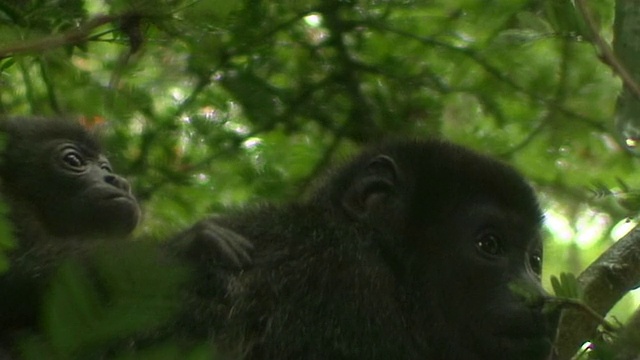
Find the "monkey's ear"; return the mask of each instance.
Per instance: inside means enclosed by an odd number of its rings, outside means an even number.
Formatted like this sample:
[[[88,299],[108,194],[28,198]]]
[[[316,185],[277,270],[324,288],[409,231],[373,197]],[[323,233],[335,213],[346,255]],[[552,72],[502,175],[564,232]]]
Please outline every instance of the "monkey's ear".
[[[368,215],[371,209],[377,206],[388,198],[389,195],[396,193],[396,189],[398,185],[399,171],[395,162],[391,157],[384,155],[378,155],[370,160],[370,161],[354,178],[346,192],[342,201],[342,205],[349,215],[357,219],[361,219]]]

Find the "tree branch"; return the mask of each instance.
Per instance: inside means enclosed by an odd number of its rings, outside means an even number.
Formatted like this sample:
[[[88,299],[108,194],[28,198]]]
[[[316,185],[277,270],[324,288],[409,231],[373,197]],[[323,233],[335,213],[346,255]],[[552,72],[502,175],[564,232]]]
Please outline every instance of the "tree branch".
[[[7,57],[24,54],[32,54],[47,51],[63,46],[78,44],[87,40],[94,29],[120,18],[119,16],[101,15],[90,20],[76,28],[63,33],[36,39],[32,41],[18,41],[5,47],[0,48],[0,59]]]
[[[604,63],[608,65],[615,73],[619,75],[626,87],[631,90],[637,99],[640,99],[640,87],[624,65],[620,62],[607,42],[603,39],[595,22],[589,8],[586,4],[585,0],[576,0],[575,2],[576,6],[588,27],[591,33],[592,41]]]
[[[577,278],[584,291],[584,303],[602,316],[606,315],[610,310],[625,294],[639,285],[640,279],[640,227],[636,227],[612,246],[594,262]],[[565,310],[561,319],[557,343],[560,360],[570,359],[584,342],[594,338],[599,323],[590,316],[574,310]]]

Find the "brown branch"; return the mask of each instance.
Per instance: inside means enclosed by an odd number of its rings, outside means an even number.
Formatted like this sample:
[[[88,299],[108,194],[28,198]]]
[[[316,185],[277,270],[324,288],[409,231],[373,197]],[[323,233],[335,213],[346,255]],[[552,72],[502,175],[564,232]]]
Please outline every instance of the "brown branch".
[[[100,15],[73,29],[63,33],[48,36],[30,41],[17,41],[14,43],[0,48],[0,59],[12,56],[26,54],[38,53],[51,50],[63,46],[78,44],[87,40],[94,29],[111,22],[120,18],[119,16],[104,15]]]
[[[577,279],[584,291],[584,303],[599,314],[604,317],[616,303],[627,293],[638,286],[640,279],[640,226],[636,228],[619,240],[586,269]],[[559,352],[559,360],[570,359],[584,342],[594,338],[599,322],[581,312],[573,310],[566,310],[562,316],[557,343]]]

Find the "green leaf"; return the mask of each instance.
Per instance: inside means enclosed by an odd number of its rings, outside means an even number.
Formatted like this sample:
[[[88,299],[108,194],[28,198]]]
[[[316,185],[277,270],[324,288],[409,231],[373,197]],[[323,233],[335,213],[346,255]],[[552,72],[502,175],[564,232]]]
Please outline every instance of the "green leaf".
[[[69,356],[79,349],[83,345],[83,341],[86,336],[96,330],[100,325],[100,319],[104,318],[103,309],[99,295],[92,286],[90,278],[76,261],[68,260],[61,265],[53,281],[46,303],[44,317],[45,327],[53,348],[62,355]]]
[[[583,292],[581,287],[576,277],[573,273],[562,272],[559,278],[555,276],[551,276],[551,284],[553,289],[556,296],[560,297],[576,299],[583,299]]]
[[[552,0],[548,1],[545,1],[545,16],[555,31],[562,34],[574,34],[589,37],[589,32],[587,27],[574,5],[573,1],[569,0]]]
[[[152,245],[139,242],[119,242],[115,244],[105,244],[97,247],[93,256],[83,261],[72,259],[64,261],[56,273],[44,302],[44,344],[32,337],[25,345],[25,353],[37,353],[37,351],[48,351],[47,355],[56,354],[64,358],[79,356],[84,353],[102,352],[110,344],[121,342],[140,333],[145,333],[164,324],[176,314],[180,304],[181,288],[187,278],[186,270],[173,261],[165,260]],[[30,348],[29,344],[37,348]]]

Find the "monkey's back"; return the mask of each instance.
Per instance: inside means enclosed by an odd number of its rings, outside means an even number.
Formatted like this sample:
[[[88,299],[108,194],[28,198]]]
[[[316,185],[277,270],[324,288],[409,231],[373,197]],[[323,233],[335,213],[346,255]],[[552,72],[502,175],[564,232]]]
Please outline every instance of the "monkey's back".
[[[309,204],[287,206],[264,206],[244,211],[216,221],[253,240],[255,247],[253,267],[240,271],[216,272],[219,289],[208,293],[211,299],[203,299],[215,323],[214,327],[216,343],[223,351],[234,353],[236,349],[244,349],[247,359],[316,359],[342,358],[358,359],[423,358],[408,328],[402,301],[403,293],[393,273],[385,263],[372,236],[380,236],[354,224],[336,222],[326,209]]]

